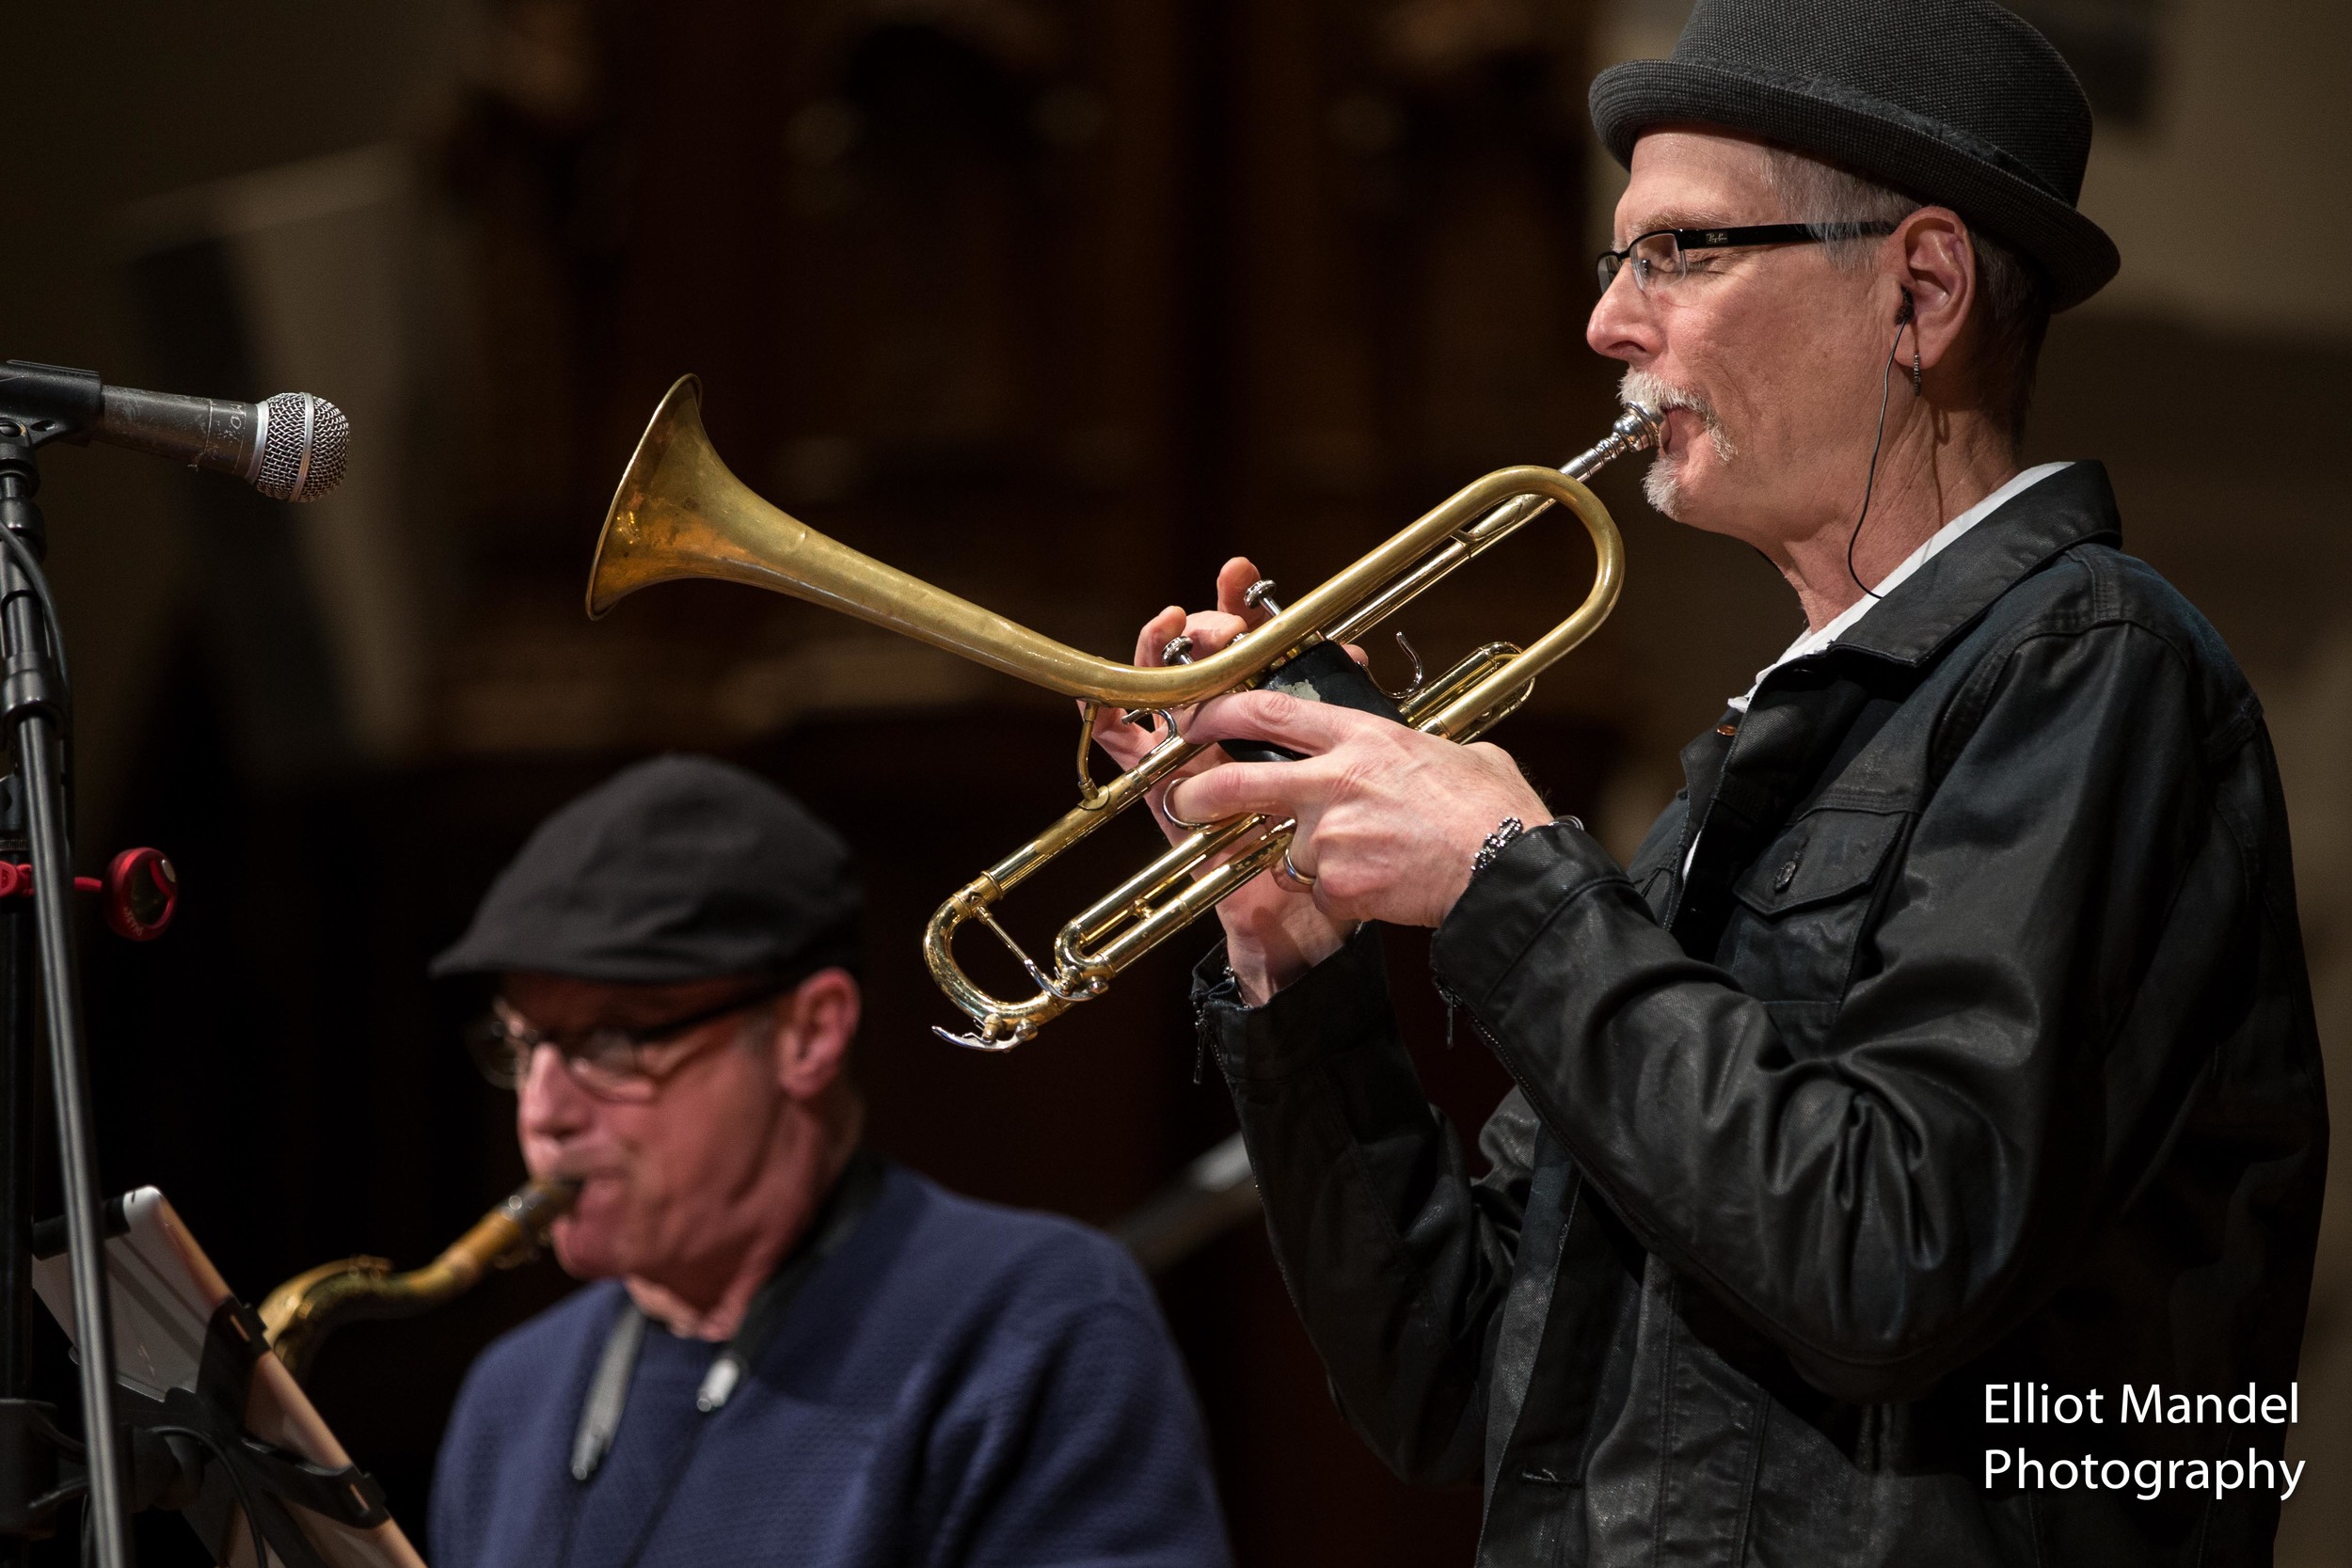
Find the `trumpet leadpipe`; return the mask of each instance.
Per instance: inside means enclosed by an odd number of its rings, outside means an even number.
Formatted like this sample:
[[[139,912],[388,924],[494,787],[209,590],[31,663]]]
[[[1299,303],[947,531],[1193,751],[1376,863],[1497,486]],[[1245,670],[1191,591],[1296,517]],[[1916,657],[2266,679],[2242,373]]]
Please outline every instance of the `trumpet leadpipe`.
[[[1351,643],[1424,592],[1556,504],[1551,498],[1527,493],[1503,501],[1464,528],[1407,573],[1394,579],[1333,628],[1331,640]],[[1656,445],[1662,430],[1662,416],[1642,404],[1628,404],[1607,436],[1563,465],[1559,472],[1581,482],[1618,457]]]

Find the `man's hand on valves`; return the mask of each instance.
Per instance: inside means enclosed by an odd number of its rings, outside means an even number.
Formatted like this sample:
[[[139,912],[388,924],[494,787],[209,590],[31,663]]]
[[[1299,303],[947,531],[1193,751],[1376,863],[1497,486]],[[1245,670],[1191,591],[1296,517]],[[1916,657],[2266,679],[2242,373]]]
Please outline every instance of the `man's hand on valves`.
[[[1332,920],[1435,927],[1442,921],[1470,881],[1473,859],[1488,836],[1506,816],[1540,823],[1551,816],[1507,753],[1489,744],[1454,745],[1383,719],[1273,691],[1257,690],[1214,699],[1193,713],[1184,731],[1195,742],[1240,738],[1267,740],[1305,754],[1298,762],[1224,763],[1180,781],[1169,789],[1167,805],[1177,818],[1202,823],[1251,813],[1297,821],[1287,869],[1276,876],[1305,894]]]
[[[1456,745],[1373,716],[1265,690],[1214,699],[1181,719],[1185,737],[1203,744],[1238,736],[1269,740],[1304,754],[1298,762],[1234,763],[1212,749],[1160,789],[1153,806],[1171,840],[1200,824],[1250,813],[1298,822],[1287,863],[1238,890],[1220,904],[1230,959],[1246,1002],[1257,1004],[1338,948],[1355,924],[1369,919],[1434,927],[1467,886],[1478,849],[1506,817],[1540,824],[1552,816],[1506,753],[1490,744]],[[1248,559],[1234,559],[1217,574],[1217,610],[1189,613],[1172,606],[1141,628],[1136,663],[1158,666],[1168,646],[1182,637],[1191,657],[1206,657],[1269,617],[1246,598],[1261,573]],[[1161,739],[1105,711],[1097,717],[1096,735],[1121,767],[1130,767]]]

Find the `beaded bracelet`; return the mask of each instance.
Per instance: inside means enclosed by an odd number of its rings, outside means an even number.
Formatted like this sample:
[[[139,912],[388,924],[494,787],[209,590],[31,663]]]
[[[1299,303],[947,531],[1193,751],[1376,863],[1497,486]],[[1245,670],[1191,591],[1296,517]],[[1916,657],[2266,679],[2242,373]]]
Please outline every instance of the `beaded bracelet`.
[[[1511,842],[1523,833],[1525,825],[1518,817],[1512,816],[1505,818],[1487,835],[1475,854],[1471,863],[1471,872],[1473,876],[1486,868]]]
[[[1472,860],[1471,872],[1473,876],[1487,868],[1507,846],[1525,832],[1525,825],[1518,817],[1505,817],[1483,842]],[[1581,831],[1585,828],[1581,819],[1573,816],[1562,816],[1554,820]]]

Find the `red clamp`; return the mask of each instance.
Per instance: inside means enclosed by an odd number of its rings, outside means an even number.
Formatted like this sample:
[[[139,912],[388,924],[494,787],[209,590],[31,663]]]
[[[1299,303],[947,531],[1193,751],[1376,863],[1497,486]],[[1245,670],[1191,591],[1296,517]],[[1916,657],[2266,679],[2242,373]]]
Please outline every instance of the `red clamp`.
[[[162,851],[149,847],[123,850],[114,857],[103,879],[77,877],[73,879],[76,890],[103,895],[103,915],[109,928],[128,940],[146,942],[163,935],[176,913],[178,892],[176,871]],[[0,861],[0,898],[33,895],[32,867],[27,863]]]

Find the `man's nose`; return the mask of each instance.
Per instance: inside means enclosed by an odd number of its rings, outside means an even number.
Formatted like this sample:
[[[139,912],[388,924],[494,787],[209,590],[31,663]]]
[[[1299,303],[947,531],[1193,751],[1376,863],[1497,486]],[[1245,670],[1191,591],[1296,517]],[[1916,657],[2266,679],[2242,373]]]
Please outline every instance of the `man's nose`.
[[[1633,365],[1645,364],[1663,352],[1662,333],[1650,297],[1636,287],[1629,266],[1620,268],[1603,291],[1588,320],[1587,343],[1597,354]]]
[[[554,1045],[542,1043],[533,1049],[523,1084],[518,1093],[517,1123],[524,1136],[561,1137],[582,1130],[590,1117],[590,1099],[566,1069],[561,1053]]]

